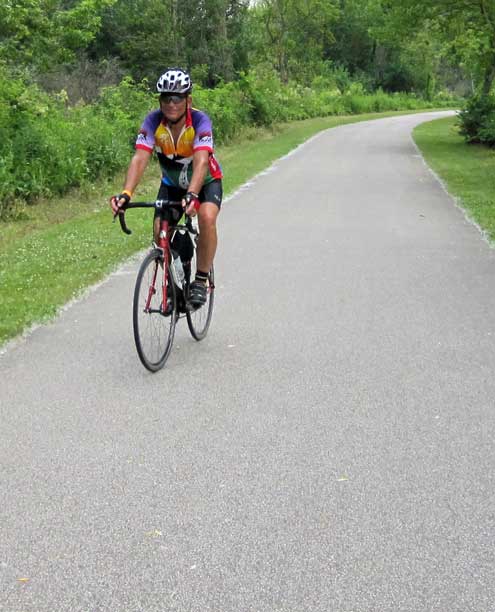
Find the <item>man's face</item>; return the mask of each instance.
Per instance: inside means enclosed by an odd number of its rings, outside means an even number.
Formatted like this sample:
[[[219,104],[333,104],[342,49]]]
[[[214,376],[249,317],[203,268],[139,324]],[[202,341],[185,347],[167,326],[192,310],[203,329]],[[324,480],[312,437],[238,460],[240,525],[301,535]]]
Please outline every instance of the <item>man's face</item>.
[[[167,119],[173,121],[178,119],[185,113],[188,98],[191,98],[186,94],[160,94],[160,106],[161,110]]]

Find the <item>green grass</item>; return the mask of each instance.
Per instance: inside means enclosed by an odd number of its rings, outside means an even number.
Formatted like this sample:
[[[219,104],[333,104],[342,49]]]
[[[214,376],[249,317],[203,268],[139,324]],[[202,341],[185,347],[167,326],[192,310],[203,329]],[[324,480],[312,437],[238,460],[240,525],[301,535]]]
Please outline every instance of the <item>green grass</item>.
[[[491,242],[495,241],[495,151],[491,150],[484,146],[467,144],[459,134],[456,128],[456,118],[447,118],[422,124],[415,129],[413,135],[427,162],[445,183],[449,192],[459,200],[459,204],[465,209],[469,217],[477,223],[486,233]]]
[[[112,182],[103,183],[59,199],[43,201],[20,211],[16,221],[0,222],[0,344],[17,335],[33,324],[53,317],[61,306],[81,293],[83,289],[99,281],[130,255],[148,246],[151,239],[151,216],[143,211],[130,211],[127,221],[133,232],[132,237],[124,236],[117,224],[113,224],[107,202],[109,195],[119,191],[122,181],[121,175]],[[219,149],[218,154],[225,174],[224,191],[228,194],[283,155],[287,153],[319,131],[339,125],[388,116],[412,113],[406,111],[339,117],[329,117],[296,122],[280,126],[273,133],[266,130],[253,131],[239,143]],[[135,195],[135,199],[154,199],[159,181],[158,166],[153,163]]]

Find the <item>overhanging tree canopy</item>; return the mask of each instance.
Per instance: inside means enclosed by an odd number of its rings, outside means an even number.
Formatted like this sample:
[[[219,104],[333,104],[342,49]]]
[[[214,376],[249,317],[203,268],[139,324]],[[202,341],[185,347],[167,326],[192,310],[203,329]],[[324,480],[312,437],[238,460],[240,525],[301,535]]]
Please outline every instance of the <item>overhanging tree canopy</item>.
[[[495,0],[384,0],[384,7],[388,14],[388,23],[389,31],[400,37],[410,36],[412,32],[418,32],[425,29],[441,36],[447,50],[466,66],[483,94],[488,94],[491,90],[495,76]]]

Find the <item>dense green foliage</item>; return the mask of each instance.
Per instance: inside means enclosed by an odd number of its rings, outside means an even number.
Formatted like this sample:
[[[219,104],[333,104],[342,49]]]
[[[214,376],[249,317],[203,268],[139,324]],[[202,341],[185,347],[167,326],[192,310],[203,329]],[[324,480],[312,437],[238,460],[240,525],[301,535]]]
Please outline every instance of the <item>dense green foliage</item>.
[[[56,0],[13,0],[0,3],[0,61],[5,61],[17,69],[29,67],[38,71],[46,71],[51,66],[73,61],[79,51],[86,49],[93,41],[102,24],[102,12],[116,0],[82,0],[71,2]]]
[[[147,78],[151,84],[166,65],[186,65],[192,69],[195,81],[208,87],[231,81],[261,65],[274,66],[282,82],[295,81],[306,86],[315,76],[335,73],[359,81],[368,89],[382,88],[386,91],[412,91],[426,95],[447,87],[464,89],[468,80],[482,81],[489,62],[490,37],[491,3],[485,0],[342,0],[187,0],[72,0],[12,0],[0,6],[0,58],[13,74],[26,73],[48,90],[66,89],[71,101],[96,98],[100,86],[116,84],[127,74],[138,82]],[[477,7],[486,5],[485,16]],[[455,31],[464,23],[470,27]]]
[[[393,35],[398,40],[415,41],[428,34],[427,42],[434,40],[440,43],[439,53],[462,67],[474,84],[476,89],[484,95],[489,94],[495,77],[495,3],[491,0],[383,0],[383,6],[389,11],[384,30],[385,39],[390,40]]]
[[[452,103],[452,94],[465,95],[472,88],[487,97],[495,74],[495,9],[491,0],[244,0],[11,0],[0,5],[0,217],[23,201],[32,201],[116,172],[128,160],[134,136],[144,113],[155,106],[150,93],[158,75],[169,65],[190,66],[195,84],[195,104],[212,114],[218,143],[233,137],[243,128],[317,116],[441,105],[438,100]],[[467,131],[468,138],[489,143],[492,120],[483,115],[486,103],[473,103],[481,113],[469,111],[466,120],[479,117],[476,139]]]
[[[491,146],[495,146],[495,96],[491,95],[477,95],[470,99],[463,110],[460,114],[459,120],[461,128],[460,133],[465,136],[468,142],[485,144]]]
[[[5,214],[20,199],[29,202],[41,196],[50,196],[64,192],[68,188],[98,177],[111,176],[128,161],[132,134],[136,128],[136,115],[147,108],[149,101],[147,93],[125,81],[117,88],[103,89],[98,103],[91,105],[79,105],[68,108],[63,98],[49,95],[43,92],[35,85],[27,86],[20,81],[8,80],[0,90],[0,213]]]
[[[438,65],[431,52],[433,42],[437,50],[437,57],[448,59],[451,65],[456,63],[471,81],[472,87],[472,98],[461,116],[461,133],[465,135],[468,142],[481,143],[491,145],[495,144],[495,110],[491,94],[495,78],[495,1],[488,0],[384,0],[383,6],[388,9],[388,18],[383,31],[385,39],[407,40],[407,46],[416,45],[418,50],[422,49],[432,78],[438,78]]]

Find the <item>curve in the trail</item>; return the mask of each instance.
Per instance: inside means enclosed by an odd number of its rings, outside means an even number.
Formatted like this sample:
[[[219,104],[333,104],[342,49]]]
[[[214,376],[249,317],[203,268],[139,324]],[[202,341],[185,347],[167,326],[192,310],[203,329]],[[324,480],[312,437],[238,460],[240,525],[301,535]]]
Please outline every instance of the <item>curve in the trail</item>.
[[[94,292],[0,356],[0,609],[9,612],[97,611],[424,612],[489,612],[495,600],[493,495],[495,414],[493,410],[495,309],[494,254],[429,171],[410,138],[414,125],[443,114],[423,114],[350,125],[324,132],[281,161],[226,203],[220,218],[220,247],[216,262],[217,298],[212,328],[204,342],[195,343],[181,324],[174,350],[164,371],[152,376],[141,367],[134,350],[131,327],[131,297],[137,262],[130,262]]]

